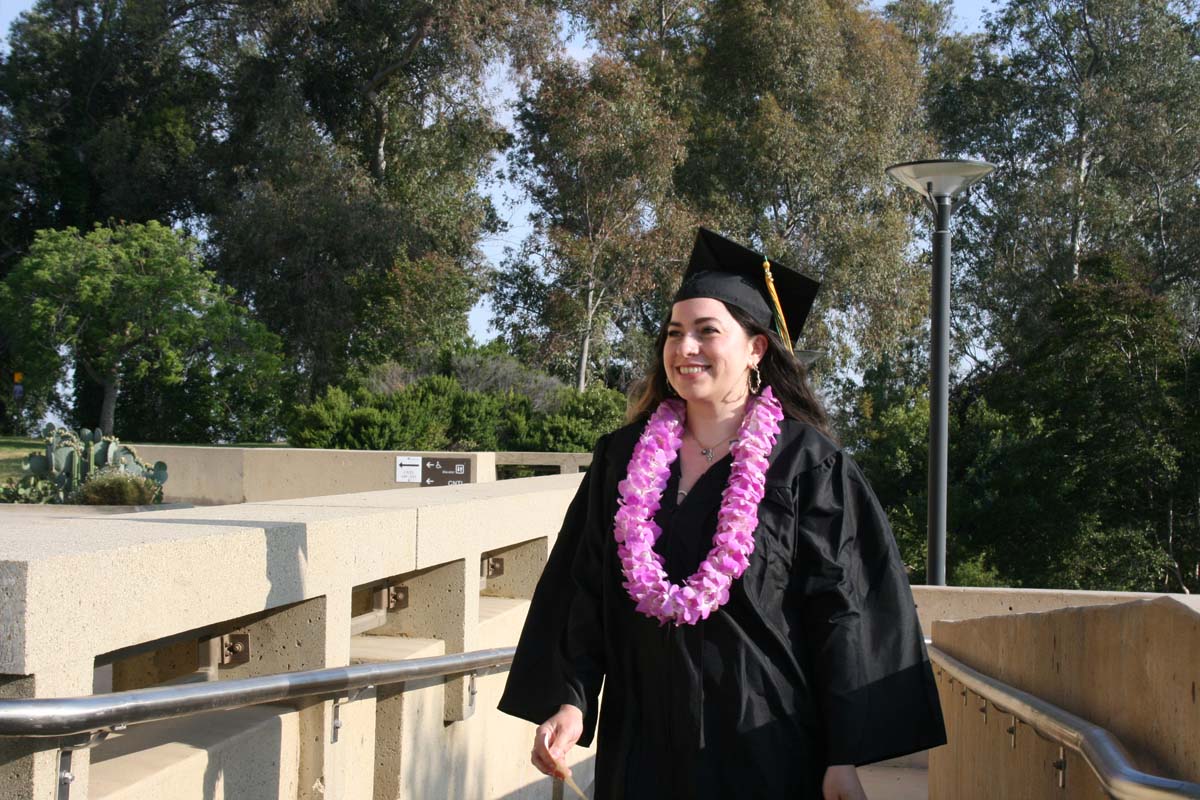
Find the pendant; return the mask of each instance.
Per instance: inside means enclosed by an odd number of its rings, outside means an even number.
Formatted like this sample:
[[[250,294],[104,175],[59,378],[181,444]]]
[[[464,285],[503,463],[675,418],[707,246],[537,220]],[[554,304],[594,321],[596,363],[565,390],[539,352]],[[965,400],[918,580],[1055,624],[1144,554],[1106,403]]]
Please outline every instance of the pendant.
[[[701,454],[705,457],[707,462],[710,463],[713,461],[714,455],[714,448],[701,448],[700,450]]]

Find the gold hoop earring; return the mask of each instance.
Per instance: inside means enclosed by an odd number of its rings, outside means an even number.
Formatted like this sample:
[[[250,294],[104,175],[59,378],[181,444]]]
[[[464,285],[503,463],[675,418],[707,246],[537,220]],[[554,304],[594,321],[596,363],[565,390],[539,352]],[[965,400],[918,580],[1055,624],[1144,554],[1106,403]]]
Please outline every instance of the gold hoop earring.
[[[758,394],[761,388],[762,382],[760,369],[757,365],[753,365],[750,369],[749,385],[749,389],[752,394]]]

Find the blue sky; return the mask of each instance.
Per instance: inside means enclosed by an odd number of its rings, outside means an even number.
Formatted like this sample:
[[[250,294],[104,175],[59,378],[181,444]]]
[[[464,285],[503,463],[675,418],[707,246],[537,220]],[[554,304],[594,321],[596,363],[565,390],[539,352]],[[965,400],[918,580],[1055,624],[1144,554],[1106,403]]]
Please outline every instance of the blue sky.
[[[529,230],[526,219],[529,209],[511,186],[500,184],[492,187],[491,195],[502,217],[509,222],[509,230],[502,235],[482,243],[482,251],[493,265],[499,265],[507,247],[516,247]],[[961,32],[975,32],[981,30],[983,14],[994,7],[992,0],[954,0],[954,29]],[[34,5],[33,0],[0,0],[0,30],[3,34],[4,48],[7,49],[7,35],[10,24],[20,12],[27,10]],[[487,326],[492,311],[486,303],[481,303],[471,312],[470,323],[472,333],[480,342],[490,339],[492,335]],[[872,2],[872,5],[881,6],[883,2]],[[507,83],[501,80],[500,85]]]

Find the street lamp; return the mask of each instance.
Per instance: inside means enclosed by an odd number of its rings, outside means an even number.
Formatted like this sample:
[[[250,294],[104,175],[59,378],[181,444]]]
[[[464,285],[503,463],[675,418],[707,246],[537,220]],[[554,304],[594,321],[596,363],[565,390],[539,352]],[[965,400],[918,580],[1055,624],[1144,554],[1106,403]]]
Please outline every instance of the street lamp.
[[[949,322],[950,316],[950,220],[958,204],[955,199],[972,185],[992,172],[995,167],[985,161],[939,159],[901,163],[887,167],[886,175],[920,194],[936,218],[933,239],[934,254],[931,297],[930,402],[930,446],[928,480],[928,539],[927,584],[946,585],[946,523],[948,467]]]

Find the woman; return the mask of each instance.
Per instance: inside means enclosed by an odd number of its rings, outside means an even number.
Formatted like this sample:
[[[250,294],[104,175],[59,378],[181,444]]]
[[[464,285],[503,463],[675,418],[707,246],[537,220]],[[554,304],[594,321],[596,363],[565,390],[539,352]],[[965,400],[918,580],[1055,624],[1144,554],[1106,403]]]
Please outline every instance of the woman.
[[[828,435],[826,417],[792,351],[790,328],[798,332],[815,296],[816,284],[702,228],[631,424],[600,439],[534,596],[500,708],[537,724],[532,763],[549,775],[574,743],[588,745],[596,732],[600,688],[604,690],[596,766],[596,798],[864,798],[854,767],[945,743],[941,711],[906,575],[886,519],[860,470]]]

